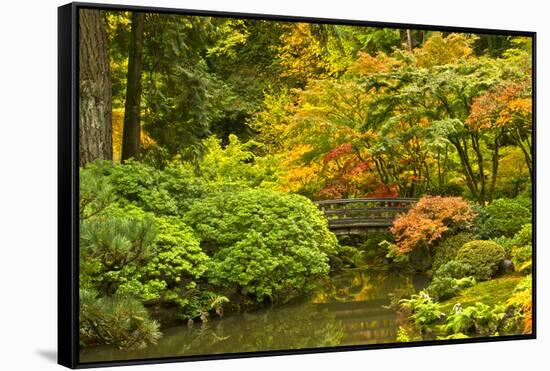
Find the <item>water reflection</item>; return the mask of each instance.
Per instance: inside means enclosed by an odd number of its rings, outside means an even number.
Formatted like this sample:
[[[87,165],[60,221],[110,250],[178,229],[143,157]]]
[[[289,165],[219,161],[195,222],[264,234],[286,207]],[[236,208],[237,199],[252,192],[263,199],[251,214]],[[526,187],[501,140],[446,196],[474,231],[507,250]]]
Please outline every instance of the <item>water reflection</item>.
[[[324,281],[313,295],[298,303],[255,311],[251,313],[236,314],[225,318],[212,320],[206,324],[189,327],[185,325],[165,330],[164,335],[158,345],[137,351],[123,351],[109,347],[97,347],[81,351],[80,360],[84,362],[192,355],[308,348],[395,342],[397,327],[396,312],[382,307],[389,303],[388,294],[394,292],[412,292],[425,286],[427,282],[426,277],[356,269],[343,272]]]

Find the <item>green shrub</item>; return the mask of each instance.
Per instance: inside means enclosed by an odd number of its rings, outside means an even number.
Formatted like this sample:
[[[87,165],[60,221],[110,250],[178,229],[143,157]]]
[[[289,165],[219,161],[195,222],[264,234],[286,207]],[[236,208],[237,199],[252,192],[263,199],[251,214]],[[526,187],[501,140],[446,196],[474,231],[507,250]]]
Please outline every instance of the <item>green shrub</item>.
[[[497,305],[491,307],[478,301],[475,305],[463,308],[458,304],[454,306],[452,313],[448,316],[446,324],[444,326],[444,331],[448,334],[466,334],[489,335],[493,335],[502,323],[505,316],[505,307],[501,305]]]
[[[460,261],[456,260],[452,260],[442,265],[436,272],[434,277],[441,277],[439,278],[447,277],[457,279],[459,279],[470,275],[472,271],[472,268],[470,264]]]
[[[140,272],[143,285],[140,295],[145,301],[159,301],[163,303],[176,303],[179,307],[178,317],[185,319],[195,318],[209,311],[210,300],[197,290],[201,278],[206,271],[209,258],[200,247],[199,241],[194,235],[193,230],[177,217],[158,217],[154,220],[156,231],[154,253]]]
[[[522,246],[531,245],[532,243],[532,234],[533,230],[532,225],[531,223],[526,223],[528,224],[523,225],[519,231],[515,234],[512,240],[514,245],[518,246]]]
[[[87,166],[80,169],[79,176],[79,214],[81,220],[86,219],[103,211],[117,199],[112,185],[107,175],[112,169],[112,164],[107,161],[99,161],[85,165]]]
[[[82,287],[96,290],[102,296],[130,296],[149,306],[168,303],[175,304],[179,307],[177,314],[179,318],[189,319],[207,315],[210,310],[216,310],[211,305],[211,296],[217,294],[198,287],[206,270],[209,258],[202,250],[192,230],[179,218],[166,216],[160,217],[152,217],[139,208],[129,205],[122,208],[117,205],[112,205],[101,213],[83,221],[81,225],[80,274]]]
[[[444,314],[440,309],[440,304],[434,301],[426,291],[422,291],[417,295],[412,295],[410,299],[403,299],[399,302],[402,307],[411,311],[410,319],[414,322],[415,326],[421,330],[424,330],[441,318]]]
[[[519,272],[530,272],[532,265],[532,245],[525,245],[527,246],[515,247],[512,250],[512,261],[514,264],[514,268]]]
[[[238,289],[240,293],[254,298],[259,301],[267,299],[284,301],[314,286],[314,282],[329,271],[328,259],[327,255],[337,254],[337,238],[328,230],[327,222],[322,213],[312,202],[303,196],[280,193],[275,191],[259,189],[235,192],[221,193],[204,199],[195,203],[185,217],[186,222],[193,228],[200,239],[204,250],[211,258],[207,275],[211,283],[224,287]]]
[[[331,264],[331,268],[333,268],[333,262],[337,262],[336,265],[350,267],[357,267],[361,265],[364,261],[365,252],[356,248],[352,246],[338,245],[337,250],[337,256],[331,255],[329,256]]]
[[[506,255],[506,259],[511,259],[512,254],[512,250],[514,246],[514,243],[513,238],[502,236],[500,237],[492,238],[491,240],[500,245],[504,248]]]
[[[434,277],[434,278],[426,290],[430,295],[432,297],[439,301],[442,301],[454,296],[457,290],[455,288],[455,279],[450,277]]]
[[[379,245],[381,241],[386,241],[393,242],[393,236],[388,232],[377,232],[375,233],[369,233],[366,238],[360,246],[360,250],[368,251],[372,250],[379,251],[380,249]]]
[[[532,225],[533,224],[529,223],[524,225],[520,231],[511,239],[511,257],[514,264],[515,269],[520,272],[530,272],[532,265]]]
[[[494,201],[486,207],[479,210],[478,217],[473,221],[477,228],[479,237],[483,239],[488,239],[503,236],[511,237],[519,231],[523,225],[531,222],[532,216],[531,211],[527,204],[522,200],[512,199],[499,199]]]
[[[529,187],[525,190],[528,192],[524,192],[514,199],[517,202],[521,205],[526,208],[530,211],[532,211],[532,202],[533,198],[531,192],[530,193],[531,188]]]
[[[365,260],[371,263],[385,263],[384,259],[387,252],[381,248],[379,244],[384,241],[389,241],[393,242],[393,236],[388,232],[378,232],[376,233],[370,233],[366,235],[366,239],[359,243],[358,249],[364,252]]]
[[[440,266],[438,270],[435,272],[434,277],[427,289],[430,295],[440,301],[446,300],[456,295],[462,289],[473,286],[476,282],[475,278],[470,276],[472,273],[472,268],[470,264],[455,260],[452,260]]]
[[[457,260],[462,263],[471,265],[471,273],[477,280],[486,280],[490,278],[498,271],[500,263],[506,258],[506,256],[504,248],[493,241],[476,240],[467,243],[457,252]]]
[[[446,276],[440,277],[436,276],[432,281],[428,287],[427,290],[432,297],[439,301],[446,300],[454,296],[461,290],[465,288],[473,286],[476,282],[475,278],[471,277],[464,277],[458,279]]]
[[[523,247],[528,246],[532,249],[532,223],[528,223],[523,225],[521,229],[512,237],[507,237],[503,236],[492,239],[506,249],[507,258],[512,258],[513,250],[519,247]],[[515,261],[514,264],[517,265]]]
[[[466,243],[471,241],[475,239],[472,233],[463,232],[452,236],[447,237],[435,246],[434,251],[434,257],[432,267],[435,272],[444,264],[456,258],[456,255],[459,249]]]
[[[80,225],[80,275],[81,287],[86,286],[94,288],[103,296],[112,296],[122,284],[136,280],[136,271],[147,262],[154,248],[155,231],[152,218],[144,214],[141,210],[134,208],[123,210],[114,205],[110,207],[101,213],[82,221]]]
[[[81,210],[84,210],[82,200],[88,199],[87,195],[94,196],[100,205],[111,203],[116,199],[120,203],[130,203],[137,206],[146,211],[151,211],[158,215],[180,215],[187,211],[191,203],[204,195],[204,182],[195,175],[192,168],[175,162],[167,164],[162,170],[142,162],[130,160],[123,164],[115,165],[105,161],[99,161],[88,164],[80,170]]]
[[[104,344],[110,345],[122,349],[140,349],[156,343],[161,336],[158,323],[150,319],[147,311],[139,301],[128,296],[102,297],[97,297],[94,291],[80,289],[80,310],[79,320],[80,324],[80,345],[89,346]]]
[[[394,263],[398,265],[410,264],[410,254],[404,254],[400,252],[399,246],[394,243],[384,240],[379,243],[379,248],[385,253],[384,257]]]
[[[201,175],[210,191],[227,191],[260,187],[272,189],[276,187],[279,179],[280,165],[280,156],[269,155],[259,156],[255,154],[264,144],[251,140],[243,144],[235,134],[229,134],[227,143],[223,146],[221,140],[214,135],[202,141],[205,148],[205,154],[199,159],[198,164],[201,170]]]
[[[138,161],[128,161],[123,164],[114,166],[109,176],[112,185],[116,194],[146,211],[150,211],[156,214],[179,215],[187,211],[194,199],[202,197],[204,193],[202,181],[195,176],[192,169],[175,163],[167,165],[162,171]]]

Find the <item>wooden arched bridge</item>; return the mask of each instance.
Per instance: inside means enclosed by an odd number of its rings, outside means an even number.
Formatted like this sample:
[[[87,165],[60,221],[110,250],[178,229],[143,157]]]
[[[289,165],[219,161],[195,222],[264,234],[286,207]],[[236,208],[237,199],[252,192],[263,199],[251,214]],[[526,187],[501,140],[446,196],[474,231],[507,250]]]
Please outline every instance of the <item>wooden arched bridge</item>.
[[[412,198],[356,198],[354,199],[340,199],[317,201],[315,203],[324,213],[328,221],[329,229],[334,233],[338,235],[345,234],[364,234],[376,232],[385,231],[391,226],[394,220],[398,215],[407,211],[418,199]]]

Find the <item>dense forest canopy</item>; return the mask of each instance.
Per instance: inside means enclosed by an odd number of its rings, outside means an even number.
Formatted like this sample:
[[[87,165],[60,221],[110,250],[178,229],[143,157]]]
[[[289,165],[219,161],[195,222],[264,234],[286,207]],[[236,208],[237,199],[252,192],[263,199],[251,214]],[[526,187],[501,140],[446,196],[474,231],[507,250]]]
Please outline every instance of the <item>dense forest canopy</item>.
[[[530,190],[532,168],[530,131],[531,123],[531,42],[530,38],[488,34],[471,34],[385,28],[139,13],[103,12],[100,20],[106,29],[109,64],[111,68],[113,155],[114,162],[131,158],[152,161],[162,166],[176,158],[194,163],[200,173],[202,159],[212,148],[206,147],[213,135],[226,147],[232,135],[247,149],[250,162],[264,160],[277,164],[277,189],[299,193],[315,199],[389,195],[417,197],[423,194],[447,194],[462,195],[483,204],[499,197],[513,197]]]
[[[80,9],[80,273],[81,347],[105,344],[123,349],[140,349],[159,342],[162,327],[172,320],[204,323],[227,312],[240,313],[273,304],[284,305],[314,290],[339,270],[376,267],[389,276],[395,271],[427,274],[431,281],[425,290],[390,294],[401,319],[397,341],[531,333],[532,197],[533,176],[532,50],[531,37],[313,23]],[[376,216],[393,214],[384,231],[355,238],[335,235],[317,201],[359,198],[377,199]],[[364,212],[349,206],[332,212],[333,216]],[[410,204],[384,201],[402,197]],[[382,290],[372,285],[363,290]]]

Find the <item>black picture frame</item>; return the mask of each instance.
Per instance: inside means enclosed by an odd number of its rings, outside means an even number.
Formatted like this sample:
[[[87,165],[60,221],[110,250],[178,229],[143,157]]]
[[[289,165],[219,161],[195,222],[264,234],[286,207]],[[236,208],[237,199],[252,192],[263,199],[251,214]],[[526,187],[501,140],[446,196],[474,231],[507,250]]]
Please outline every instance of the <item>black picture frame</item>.
[[[536,120],[537,116],[536,102],[537,98],[536,89],[536,32],[527,31],[507,30],[368,21],[245,13],[136,6],[72,2],[58,8],[58,319],[58,363],[69,368],[81,368],[146,364],[286,355],[424,346],[536,339],[537,335],[537,308],[536,286],[537,282],[536,225]],[[78,116],[79,100],[78,69],[79,63],[78,26],[80,9],[87,9],[148,12],[203,16],[244,18],[249,19],[346,25],[432,30],[446,32],[459,32],[489,34],[502,34],[532,38],[533,98],[533,125],[532,130],[533,152],[533,181],[532,185],[533,203],[533,330],[531,334],[521,335],[397,343],[269,351],[186,356],[86,363],[79,362],[79,323],[78,319],[79,305],[78,300],[79,276],[79,224],[78,220],[79,194],[79,153]]]

